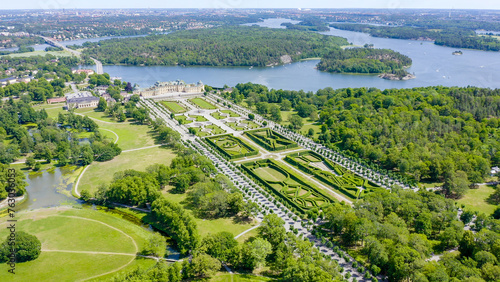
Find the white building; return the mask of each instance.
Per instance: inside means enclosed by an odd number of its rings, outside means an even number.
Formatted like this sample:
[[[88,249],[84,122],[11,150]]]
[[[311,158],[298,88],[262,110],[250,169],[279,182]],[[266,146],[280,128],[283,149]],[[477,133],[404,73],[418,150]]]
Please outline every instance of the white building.
[[[204,89],[204,84],[200,81],[195,84],[187,84],[181,80],[175,80],[177,81],[163,82],[157,82],[152,86],[148,88],[135,91],[134,90],[134,94],[137,94],[143,97],[148,97],[161,96],[173,93],[203,93]]]

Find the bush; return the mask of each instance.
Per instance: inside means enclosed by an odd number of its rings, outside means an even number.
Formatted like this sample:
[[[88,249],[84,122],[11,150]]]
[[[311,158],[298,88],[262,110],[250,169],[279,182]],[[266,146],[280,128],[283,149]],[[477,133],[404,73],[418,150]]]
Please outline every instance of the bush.
[[[358,266],[358,264],[355,260],[352,264],[353,269],[354,268],[357,268]]]
[[[40,256],[41,250],[41,243],[37,237],[22,231],[17,231],[15,234],[16,262],[25,262],[34,260]],[[0,262],[6,262],[10,261],[11,249],[13,247],[8,244],[12,242],[10,239],[10,233],[0,247]]]

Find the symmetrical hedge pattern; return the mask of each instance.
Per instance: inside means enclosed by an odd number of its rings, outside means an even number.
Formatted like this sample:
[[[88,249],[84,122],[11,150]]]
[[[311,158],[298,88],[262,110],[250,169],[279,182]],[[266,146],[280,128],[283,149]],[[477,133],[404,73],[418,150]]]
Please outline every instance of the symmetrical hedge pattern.
[[[227,135],[222,135],[211,137],[206,138],[207,143],[214,147],[216,149],[223,155],[230,159],[235,159],[258,154],[258,150],[247,144],[240,139],[229,134],[225,134]]]
[[[297,143],[288,139],[282,135],[268,128],[260,129],[245,132],[245,134],[255,142],[266,149],[270,151],[277,151],[292,148],[298,147]]]
[[[266,159],[245,163],[244,162],[241,166],[244,172],[259,182],[268,190],[282,199],[292,207],[293,207],[300,212],[304,213],[309,210],[315,208],[322,208],[334,202],[334,200],[327,194],[294,175],[276,162],[270,159]]]
[[[353,199],[361,198],[367,193],[372,191],[378,187],[377,185],[357,175],[312,151],[305,151],[307,152],[302,152],[290,154],[285,157],[285,161],[295,166],[305,172],[314,176],[323,182],[347,196]],[[322,169],[320,163],[323,163],[330,171]]]

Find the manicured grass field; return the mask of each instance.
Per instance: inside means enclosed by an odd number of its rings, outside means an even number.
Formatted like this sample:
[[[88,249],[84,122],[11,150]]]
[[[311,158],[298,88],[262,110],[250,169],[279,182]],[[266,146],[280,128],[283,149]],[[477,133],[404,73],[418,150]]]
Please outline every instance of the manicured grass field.
[[[43,109],[47,112],[48,116],[49,117],[54,119],[58,117],[59,112],[66,112],[63,108],[63,106],[66,104],[62,103],[57,103],[55,104],[42,104],[33,106],[33,108],[37,111]]]
[[[494,186],[490,185],[480,185],[478,189],[471,189],[467,191],[466,195],[457,201],[459,205],[464,204],[467,209],[484,213],[490,216],[497,207],[496,205],[489,204],[486,200],[495,190]]]
[[[217,109],[217,107],[205,100],[201,98],[194,98],[189,100],[201,108],[206,109]]]
[[[80,180],[78,189],[80,193],[84,189],[85,189],[92,193],[96,191],[101,184],[109,184],[111,181],[115,172],[131,169],[143,171],[149,166],[156,163],[168,165],[175,156],[175,155],[171,150],[160,147],[154,147],[146,149],[127,152],[123,152],[112,160],[105,162],[96,162],[92,163]]]
[[[256,222],[240,222],[233,218],[204,219],[196,217],[193,211],[189,205],[186,200],[187,194],[174,194],[164,191],[163,194],[166,198],[174,202],[182,204],[187,211],[193,215],[196,223],[198,227],[199,234],[203,237],[209,234],[214,234],[219,232],[226,231],[231,233],[235,236],[251,228],[256,225]]]
[[[213,130],[210,132],[201,131],[201,128],[193,127],[195,129],[196,133],[196,135],[200,137],[204,137],[209,136],[222,134],[226,133],[226,131],[217,126],[212,124],[213,125],[208,125],[203,127],[205,128]]]
[[[116,216],[88,209],[51,208],[18,213],[18,229],[37,236],[42,243],[42,254],[34,261],[16,264],[16,277],[12,280],[12,274],[7,272],[8,267],[5,263],[0,265],[0,281],[73,281],[95,277],[108,273],[112,274],[124,266],[123,271],[131,270],[136,263],[135,254],[143,246],[149,235],[149,231],[142,227],[138,226]],[[4,238],[8,235],[6,216],[0,220],[0,238]],[[121,253],[123,254],[99,254],[99,252]],[[55,252],[57,251],[71,251],[69,252]]]
[[[188,120],[186,116],[182,115],[178,116],[176,116],[175,119],[181,124],[189,124],[193,122],[193,120]]]
[[[224,119],[230,117],[240,117],[240,115],[230,110],[220,110],[220,112],[215,112],[211,113],[212,116],[217,119]],[[226,115],[221,115],[221,113],[228,114]]]
[[[178,103],[173,101],[161,101],[160,103],[166,107],[169,111],[175,114],[179,113],[183,113],[186,112],[186,109]]]

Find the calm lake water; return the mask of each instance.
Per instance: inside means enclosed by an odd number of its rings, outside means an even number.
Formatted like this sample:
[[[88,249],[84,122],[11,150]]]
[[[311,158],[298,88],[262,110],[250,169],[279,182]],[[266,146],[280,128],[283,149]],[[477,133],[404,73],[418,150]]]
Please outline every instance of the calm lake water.
[[[319,60],[304,61],[276,67],[249,68],[245,67],[201,67],[155,66],[142,67],[130,66],[104,66],[104,71],[113,76],[121,77],[126,81],[136,83],[141,87],[147,87],[158,81],[165,81],[181,79],[187,82],[196,82],[200,80],[209,85],[221,87],[225,84],[232,86],[238,83],[252,82],[262,84],[274,89],[282,89],[314,91],[327,87],[337,88],[354,87],[376,87],[381,89],[392,88],[408,88],[439,85],[450,86],[473,86],[495,88],[500,88],[500,52],[491,52],[462,49],[464,55],[460,56],[451,55],[456,48],[438,46],[428,41],[422,41],[376,38],[364,33],[345,31],[332,29],[328,32],[322,32],[322,34],[339,36],[347,38],[349,42],[355,45],[373,44],[377,48],[387,48],[392,49],[408,56],[413,59],[413,66],[407,70],[416,75],[416,79],[405,81],[393,81],[381,79],[375,75],[364,75],[332,74],[319,71],[314,68]],[[279,25],[283,22],[297,22],[285,19],[271,19],[255,24],[266,27],[275,28],[284,28]]]
[[[78,200],[71,196],[71,190],[73,186],[73,183],[68,183],[68,177],[64,177],[70,170],[63,168],[56,168],[55,170],[50,172],[44,171],[33,175],[25,174],[28,185],[26,188],[28,193],[28,200],[17,207],[17,210],[26,210],[57,206],[63,204],[77,204]]]

